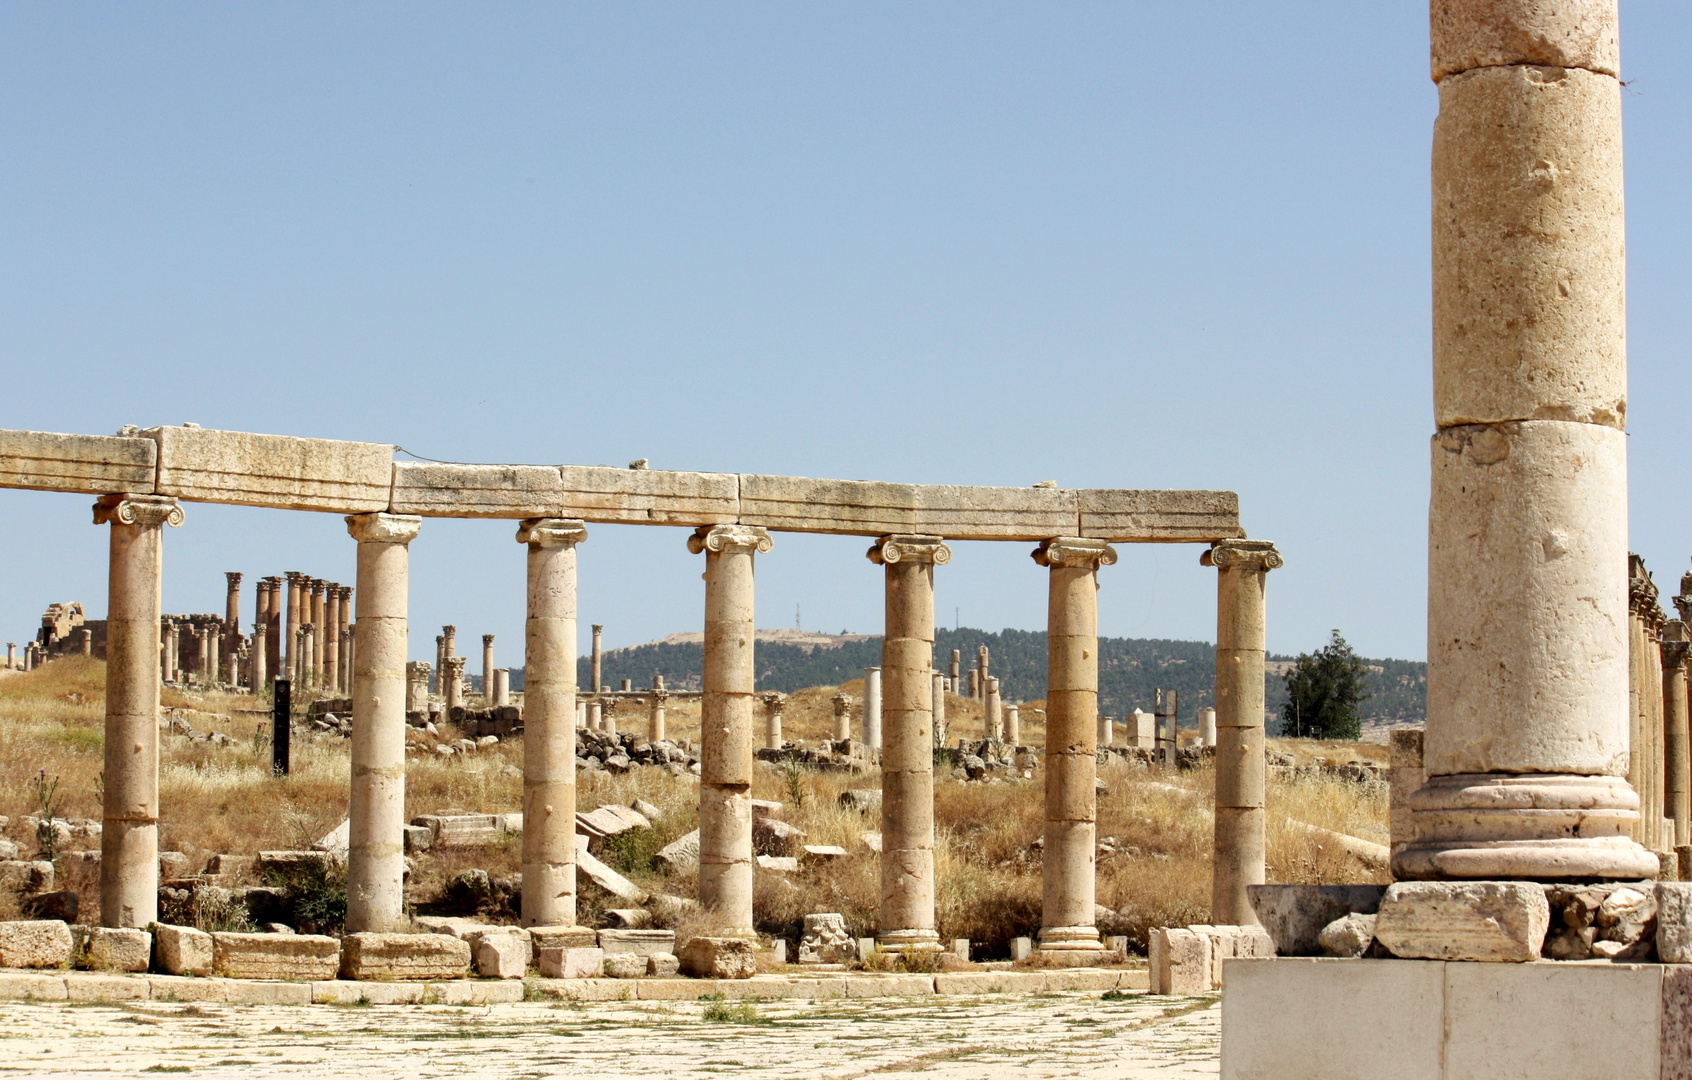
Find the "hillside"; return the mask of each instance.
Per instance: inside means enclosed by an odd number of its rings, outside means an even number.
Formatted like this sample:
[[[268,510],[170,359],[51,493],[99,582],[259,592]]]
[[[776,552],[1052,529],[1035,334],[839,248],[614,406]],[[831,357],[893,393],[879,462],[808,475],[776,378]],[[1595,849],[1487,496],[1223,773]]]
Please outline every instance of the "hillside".
[[[1118,718],[1137,707],[1151,712],[1158,687],[1178,691],[1181,716],[1189,718],[1214,700],[1214,648],[1210,643],[1159,639],[1100,638],[1100,710]],[[758,687],[790,693],[810,686],[832,686],[862,677],[863,669],[880,663],[881,638],[860,635],[834,636],[806,634],[803,641],[783,641],[792,631],[760,631],[755,653]],[[991,651],[991,673],[999,678],[1006,701],[1037,701],[1045,697],[1046,653],[1045,632],[1013,630],[994,632],[966,629],[937,631],[935,666],[944,671],[953,648],[961,650],[963,671],[972,666],[978,647],[985,644]],[[650,686],[653,674],[662,674],[671,689],[699,689],[702,667],[702,643],[695,633],[604,653],[602,667],[605,685],[617,688],[626,677],[638,688]],[[1420,722],[1425,714],[1425,663],[1387,659],[1370,659],[1371,699],[1363,706],[1366,719]],[[1277,713],[1286,696],[1279,668],[1292,657],[1273,655],[1265,692],[1269,710]],[[589,660],[583,657],[579,669],[580,685],[589,685]],[[512,670],[512,689],[521,689],[521,669]]]

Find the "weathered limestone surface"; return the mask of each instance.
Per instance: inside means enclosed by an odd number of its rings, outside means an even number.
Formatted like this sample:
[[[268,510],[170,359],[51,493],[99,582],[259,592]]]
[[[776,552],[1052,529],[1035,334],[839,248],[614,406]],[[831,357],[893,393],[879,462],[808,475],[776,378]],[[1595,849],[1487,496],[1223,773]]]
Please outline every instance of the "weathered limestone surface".
[[[388,510],[393,479],[392,445],[179,427],[157,427],[139,433],[158,442],[157,493],[201,501],[349,513]]]
[[[675,953],[676,933],[672,930],[625,930],[610,929],[598,931],[598,944],[607,956],[625,953],[634,953],[644,956]]]
[[[1635,1080],[1675,1075],[1659,1071],[1663,968],[1653,966],[1450,963],[1444,969],[1445,1040],[1443,1050],[1446,1080],[1488,1080],[1503,1076],[1554,1078],[1599,1077]],[[1591,1031],[1605,1031],[1606,1038],[1590,1039]],[[1588,1038],[1571,1030],[1586,1027]],[[1580,1024],[1568,1022],[1578,1014]]]
[[[161,924],[154,927],[155,955],[159,969],[165,974],[189,976],[209,976],[214,966],[214,943],[211,935],[194,928]]]
[[[1430,6],[1431,42],[1431,75],[1436,82],[1451,74],[1481,67],[1508,65],[1533,65],[1583,69],[1619,76],[1619,42],[1617,8],[1614,0],[1433,0]]]
[[[1313,956],[1320,952],[1319,937],[1323,929],[1335,920],[1354,913],[1371,914],[1378,912],[1385,887],[1377,885],[1253,885],[1247,890],[1257,921],[1269,934],[1280,956]]]
[[[734,522],[738,508],[738,483],[735,474],[707,473],[572,466],[443,464],[399,462],[393,464],[393,512],[419,515],[485,518],[573,518],[593,522],[697,525]]]
[[[0,430],[0,486],[71,492],[152,494],[156,476],[157,444],[150,439],[134,437],[96,436],[9,430]]]
[[[448,935],[438,934],[365,933],[349,933],[341,939],[339,970],[342,978],[357,980],[426,980],[463,978],[471,963],[470,946],[467,942]]]
[[[529,944],[523,935],[512,933],[485,933],[476,935],[471,946],[477,976],[483,978],[508,979],[520,979],[526,974],[529,957]]]
[[[1153,928],[1149,940],[1150,993],[1176,996],[1202,994],[1211,989],[1211,937],[1186,928]]]
[[[602,975],[605,955],[600,948],[560,947],[541,947],[536,949],[536,964],[543,978],[558,979],[577,979],[596,978]]]
[[[756,972],[756,961],[753,943],[745,938],[735,937],[693,937],[677,953],[683,973],[693,977],[721,979],[750,979]]]
[[[336,938],[326,936],[220,932],[212,934],[214,949],[214,971],[219,975],[234,978],[300,980],[322,980],[336,978],[340,963],[341,945]]]
[[[1079,536],[1121,542],[1202,542],[1245,537],[1239,525],[1238,495],[1228,491],[1141,491],[1098,489],[1084,489],[1073,492],[1078,504]]]
[[[69,965],[72,954],[73,941],[70,929],[64,922],[54,920],[12,921],[0,922],[0,968],[59,968]]]
[[[1670,964],[1692,964],[1692,882],[1657,882],[1655,888],[1657,912],[1656,944],[1659,961]]]
[[[740,522],[779,530],[880,535],[897,533],[939,535],[954,539],[1037,539],[1074,533],[1079,509],[1075,493],[1052,488],[997,488],[907,484],[744,474],[740,475]]]
[[[1549,925],[1550,912],[1543,887],[1534,882],[1400,882],[1386,888],[1376,921],[1375,937],[1389,951],[1401,958],[1510,962],[1538,960]]]

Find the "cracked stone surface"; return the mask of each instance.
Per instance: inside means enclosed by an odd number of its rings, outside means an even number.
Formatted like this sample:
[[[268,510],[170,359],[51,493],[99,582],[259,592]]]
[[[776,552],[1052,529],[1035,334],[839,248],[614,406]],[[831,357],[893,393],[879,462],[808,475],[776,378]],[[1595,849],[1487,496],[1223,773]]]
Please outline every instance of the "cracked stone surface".
[[[6,1073],[76,1075],[188,1072],[197,1076],[303,1075],[358,1078],[481,1075],[512,1077],[806,1077],[810,1079],[1036,1077],[1183,1080],[1218,1077],[1219,997],[1171,998],[1139,994],[1103,1001],[1097,993],[968,996],[946,1001],[890,999],[829,1002],[710,1002],[528,1003],[490,1006],[239,1006],[145,1002],[110,1005],[6,1004]]]

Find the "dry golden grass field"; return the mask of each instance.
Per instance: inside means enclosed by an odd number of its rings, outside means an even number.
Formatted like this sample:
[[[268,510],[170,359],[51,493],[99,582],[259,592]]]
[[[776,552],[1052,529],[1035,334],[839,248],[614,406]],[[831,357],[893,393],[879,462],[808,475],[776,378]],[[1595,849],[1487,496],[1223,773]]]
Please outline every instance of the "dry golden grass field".
[[[214,854],[303,848],[344,820],[348,798],[350,746],[341,735],[294,732],[292,776],[270,776],[266,708],[249,695],[203,694],[165,689],[164,717],[186,720],[195,735],[161,734],[161,849],[184,852],[195,872]],[[1098,903],[1118,913],[1115,927],[1142,949],[1148,927],[1208,922],[1213,777],[1208,767],[1172,775],[1114,761],[1100,770],[1107,787],[1098,800]],[[984,955],[1006,955],[1010,937],[1034,933],[1039,924],[1043,784],[1037,770],[1032,779],[968,782],[937,775],[935,816],[939,931],[943,940],[970,938]],[[27,856],[38,846],[23,817],[38,810],[35,777],[58,778],[62,817],[100,819],[104,663],[75,656],[0,678],[0,814],[10,818],[5,832]],[[807,833],[807,843],[843,845],[849,857],[799,874],[758,873],[757,914],[762,930],[794,937],[804,913],[838,910],[861,935],[874,933],[879,892],[877,858],[861,840],[879,821],[838,804],[841,790],[879,786],[877,774],[823,773],[765,765],[758,770],[753,796],[785,803],[784,818]],[[1269,879],[1284,882],[1381,881],[1380,873],[1284,824],[1290,818],[1385,844],[1388,808],[1385,794],[1343,781],[1311,778],[1270,782]],[[579,773],[578,809],[644,798],[662,810],[651,834],[620,840],[605,858],[651,891],[696,896],[694,875],[653,869],[652,852],[697,827],[696,781],[655,768],[637,768],[621,775],[600,771]],[[408,755],[407,817],[441,811],[514,812],[520,808],[522,739],[517,737],[463,756]],[[469,867],[508,877],[520,869],[514,838],[496,846],[419,857],[411,895],[424,903],[446,881]],[[784,718],[786,739],[812,742],[830,733],[834,686],[793,694]],[[1273,748],[1307,761],[1383,760],[1384,747],[1272,740]],[[980,735],[980,706],[953,696],[947,708],[951,740]],[[698,738],[698,703],[671,701],[667,719],[671,739]],[[1041,730],[1037,701],[1023,708],[1022,743],[1039,745]],[[73,879],[65,884],[82,892],[84,921],[98,920],[98,889]],[[580,921],[592,922],[607,899],[583,886]],[[618,719],[621,730],[645,730],[644,711],[626,707]],[[70,848],[97,848],[98,841],[72,841]],[[205,740],[212,731],[228,742]]]

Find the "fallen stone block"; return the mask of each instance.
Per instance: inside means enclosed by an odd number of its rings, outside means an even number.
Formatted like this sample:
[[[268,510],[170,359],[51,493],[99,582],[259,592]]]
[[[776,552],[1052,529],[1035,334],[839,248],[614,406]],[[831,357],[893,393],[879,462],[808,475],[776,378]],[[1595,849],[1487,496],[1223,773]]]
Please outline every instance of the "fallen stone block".
[[[344,820],[337,827],[312,845],[314,850],[325,852],[342,859],[347,858],[350,848],[350,820]]]
[[[757,966],[752,942],[739,938],[695,937],[687,942],[677,954],[683,973],[695,978],[748,979],[755,975]]]
[[[598,945],[608,956],[623,953],[634,953],[642,955],[652,955],[662,953],[675,953],[676,936],[674,931],[657,929],[632,930],[618,929],[607,929],[598,932]]]
[[[1658,882],[1655,887],[1657,906],[1657,921],[1656,942],[1659,961],[1665,964],[1692,964],[1692,882]]]
[[[1384,887],[1377,885],[1338,886],[1310,885],[1254,885],[1247,888],[1249,898],[1259,922],[1273,940],[1278,956],[1304,956],[1321,955],[1319,938],[1322,930],[1335,920],[1352,913],[1373,914],[1379,910]]]
[[[836,845],[804,845],[802,849],[801,861],[807,864],[829,862],[846,857],[848,853],[844,847]]]
[[[74,944],[75,963],[79,967],[100,971],[146,972],[150,966],[152,950],[152,935],[140,929],[97,927],[78,925],[71,928]]]
[[[1150,934],[1149,944],[1150,991],[1155,994],[1177,996],[1202,994],[1211,989],[1210,938],[1183,928],[1154,928]]]
[[[783,856],[758,855],[755,860],[758,869],[774,873],[796,873],[800,868],[798,858]]]
[[[879,855],[883,850],[883,842],[881,833],[876,831],[860,834],[859,841],[867,852]]]
[[[648,968],[647,957],[637,953],[606,954],[603,963],[603,973],[608,978],[635,978],[644,976]]]
[[[838,802],[840,806],[866,814],[879,811],[882,800],[882,790],[877,789],[852,789],[841,792]]]
[[[528,927],[527,931],[531,938],[534,955],[538,956],[540,950],[546,948],[597,948],[597,933],[593,928],[584,926],[569,926],[567,927]]]
[[[1350,914],[1336,920],[1323,929],[1319,937],[1319,946],[1326,955],[1347,958],[1361,958],[1374,942],[1376,915]]]
[[[758,854],[769,856],[797,856],[806,835],[805,831],[775,817],[755,817],[753,824],[754,851]]]
[[[33,920],[0,922],[0,968],[63,968],[69,966],[73,950],[73,938],[69,926],[62,921],[52,920]]]
[[[44,860],[0,860],[0,889],[25,894],[52,890],[54,879],[54,868],[52,863]]]
[[[482,846],[499,840],[504,834],[500,815],[486,814],[424,815],[413,818],[409,824],[429,829],[431,836],[431,846],[436,849],[461,847]]]
[[[522,979],[527,972],[529,944],[523,935],[512,933],[484,932],[476,935],[470,944],[477,976],[483,978],[506,979]]]
[[[603,976],[604,952],[597,948],[565,948],[543,947],[536,950],[536,963],[542,977],[552,979],[580,979],[597,978]]]
[[[608,909],[604,914],[606,919],[613,924],[613,928],[622,929],[647,929],[651,927],[653,913],[643,908]]]
[[[1508,882],[1448,882],[1416,881],[1388,885],[1376,919],[1375,938],[1390,952],[1400,958],[1504,962],[1525,962],[1538,959],[1549,925],[1549,908],[1543,887],[1534,883]]]
[[[332,860],[333,856],[328,851],[312,850],[299,851],[287,850],[259,851],[253,867],[261,875],[268,873],[288,873],[296,870],[303,866],[325,866]]]
[[[340,942],[332,937],[316,935],[284,935],[226,932],[212,933],[214,951],[213,971],[228,978],[276,980],[328,980],[336,977],[340,961]]]
[[[578,833],[576,837],[578,884],[584,878],[611,895],[638,905],[646,903],[647,893],[589,853],[587,849],[589,838]]]
[[[658,977],[672,977],[678,975],[680,968],[680,962],[678,957],[671,953],[658,953],[645,956],[648,975]]]
[[[463,978],[472,961],[468,942],[443,934],[411,934],[362,932],[345,935],[342,939],[339,970],[341,978],[362,981],[412,981]]]
[[[189,874],[190,860],[185,853],[174,851],[160,851],[158,855],[160,867],[160,879],[180,878]]]
[[[195,928],[160,924],[154,927],[155,962],[161,972],[172,975],[205,976],[211,974],[214,966],[214,948],[212,936]]]
[[[1237,956],[1237,948],[1241,935],[1239,926],[1202,924],[1189,926],[1189,930],[1204,936],[1209,940],[1210,965],[1208,979],[1208,988],[1213,990],[1222,987],[1223,961]]]
[[[647,817],[632,808],[614,804],[602,806],[593,811],[576,815],[576,832],[594,839],[603,839],[637,829],[651,829],[651,822]]]
[[[403,827],[404,849],[406,854],[417,854],[429,851],[432,846],[433,834],[427,827],[408,825]]]
[[[654,857],[655,864],[662,868],[674,870],[689,868],[697,865],[699,860],[700,844],[699,830],[694,830],[661,849]]]
[[[751,803],[755,826],[758,819],[767,817],[772,818],[781,818],[785,809],[781,802],[773,800],[751,799]]]

